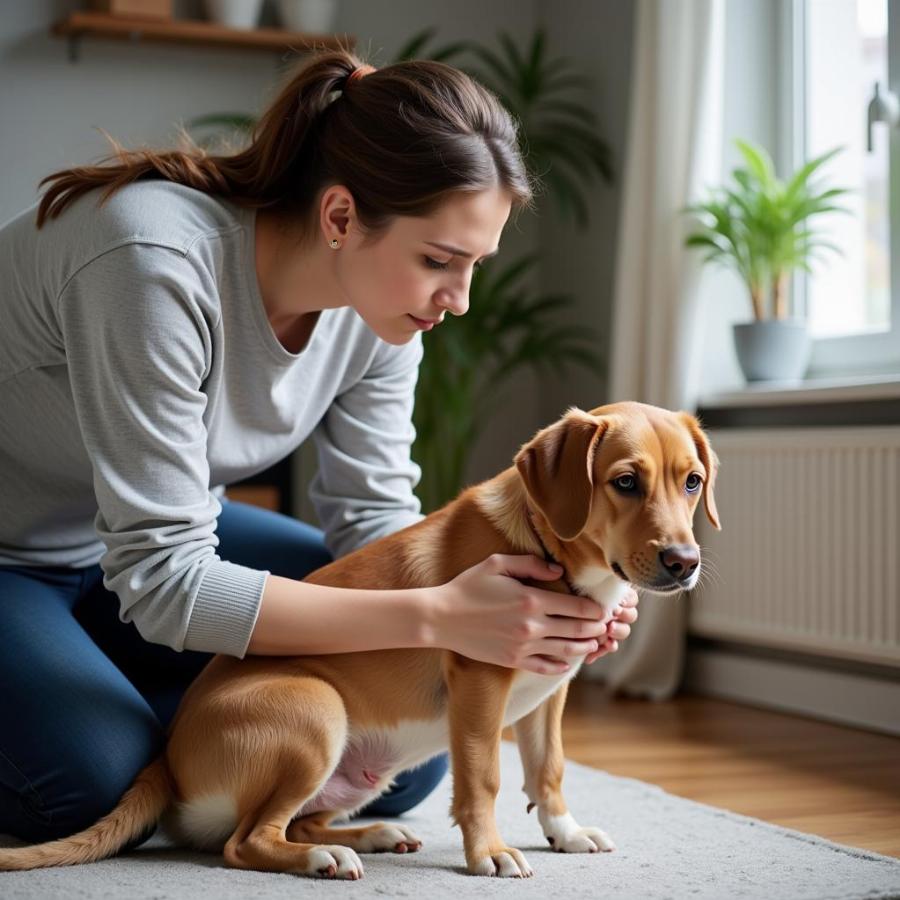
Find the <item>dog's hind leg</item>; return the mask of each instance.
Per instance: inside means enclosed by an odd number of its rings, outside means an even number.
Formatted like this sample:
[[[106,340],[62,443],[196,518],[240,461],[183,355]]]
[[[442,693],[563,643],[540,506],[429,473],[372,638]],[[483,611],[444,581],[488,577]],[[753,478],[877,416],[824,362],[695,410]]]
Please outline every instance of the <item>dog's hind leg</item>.
[[[248,714],[246,708],[237,720],[240,724],[230,736],[230,743],[243,751],[234,756],[234,764],[243,767],[238,826],[225,845],[223,858],[230,867],[355,880],[363,876],[363,865],[354,850],[346,846],[291,842],[286,835],[288,827],[303,805],[318,793],[340,760],[347,734],[347,716],[339,694],[329,685],[317,679],[287,678],[272,679],[254,686],[251,703],[256,714]]]
[[[361,861],[353,849],[345,846],[290,842],[286,837],[286,829],[297,808],[296,794],[292,791],[279,788],[265,807],[248,815],[226,845],[224,852],[226,863],[232,867],[268,871],[276,871],[304,875],[356,880],[362,877],[364,872]]]
[[[334,843],[349,847],[361,853],[373,853],[391,851],[398,853],[415,852],[422,846],[422,841],[403,825],[380,822],[365,826],[341,828],[330,828],[329,821],[336,814],[332,812],[314,814],[297,819],[287,828],[287,837],[289,841],[320,843]]]
[[[615,850],[615,845],[605,832],[597,828],[581,828],[568,810],[561,787],[565,762],[561,734],[561,719],[568,688],[568,680],[537,708],[513,725],[523,765],[525,782],[523,789],[529,798],[528,811],[537,806],[539,819],[546,838],[554,850],[562,852],[591,852]]]

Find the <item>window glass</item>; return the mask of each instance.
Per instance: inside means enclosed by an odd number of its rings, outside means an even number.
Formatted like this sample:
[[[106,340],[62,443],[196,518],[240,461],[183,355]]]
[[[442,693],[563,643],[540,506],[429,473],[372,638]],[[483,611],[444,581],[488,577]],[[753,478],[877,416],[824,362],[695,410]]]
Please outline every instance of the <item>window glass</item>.
[[[873,151],[867,150],[867,109],[878,82],[883,93],[888,89],[888,0],[811,0],[806,9],[806,87],[805,158],[810,159],[838,145],[846,148],[818,171],[830,186],[852,187],[854,193],[839,200],[851,211],[851,215],[829,214],[809,222],[829,242],[840,248],[843,255],[820,251],[812,260],[807,292],[807,313],[814,337],[828,337],[890,330],[890,241],[888,161],[889,147],[888,125],[878,123],[872,128]]]

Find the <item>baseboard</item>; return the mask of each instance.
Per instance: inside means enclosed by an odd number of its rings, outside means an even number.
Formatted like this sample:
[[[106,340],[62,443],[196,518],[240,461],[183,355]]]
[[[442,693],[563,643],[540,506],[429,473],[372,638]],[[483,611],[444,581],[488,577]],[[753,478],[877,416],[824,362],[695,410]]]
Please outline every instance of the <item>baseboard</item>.
[[[781,658],[768,658],[757,649],[744,651],[736,646],[723,647],[692,641],[687,654],[684,688],[691,692],[750,704],[874,730],[900,736],[900,682],[892,673],[854,672],[805,659],[799,663]]]

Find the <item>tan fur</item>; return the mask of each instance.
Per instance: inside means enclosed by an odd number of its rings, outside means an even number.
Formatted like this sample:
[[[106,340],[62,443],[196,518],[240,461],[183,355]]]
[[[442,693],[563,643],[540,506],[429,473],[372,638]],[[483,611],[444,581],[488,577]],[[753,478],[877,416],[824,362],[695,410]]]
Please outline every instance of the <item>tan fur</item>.
[[[341,777],[341,765],[358,746],[386,747],[397,754],[372,786],[373,795],[384,791],[398,772],[450,745],[453,774],[452,816],[461,827],[468,869],[475,874],[531,876],[525,856],[504,842],[495,827],[494,804],[499,784],[499,744],[502,727],[515,721],[530,808],[536,805],[548,840],[559,850],[590,851],[613,848],[603,831],[579,828],[568,813],[561,789],[564,761],[560,725],[568,681],[578,668],[563,676],[544,676],[470,660],[450,651],[401,649],[302,657],[215,657],[187,691],[172,727],[165,755],[143,771],[116,809],[93,827],[68,839],[17,850],[0,850],[0,870],[89,862],[109,856],[161,818],[196,803],[196,819],[215,810],[233,810],[234,821],[222,821],[225,862],[235,867],[355,879],[364,871],[356,852],[417,850],[420,842],[402,826],[381,823],[360,828],[330,828],[331,819],[351,814],[370,800],[356,796],[344,806],[298,813]],[[559,591],[603,577],[618,582],[610,570],[615,562],[635,585],[660,589],[660,549],[672,544],[694,545],[690,522],[701,493],[688,497],[680,485],[691,470],[703,476],[705,511],[718,528],[712,489],[718,462],[694,417],[627,402],[585,412],[575,409],[527,443],[516,457],[516,466],[462,493],[459,498],[412,527],[375,542],[311,574],[309,582],[340,587],[400,589],[441,585],[492,554],[544,553],[535,534],[565,568],[567,580],[540,586]],[[610,486],[617,470],[629,459],[645,486],[642,498],[623,498]],[[190,831],[190,815],[181,824]]]

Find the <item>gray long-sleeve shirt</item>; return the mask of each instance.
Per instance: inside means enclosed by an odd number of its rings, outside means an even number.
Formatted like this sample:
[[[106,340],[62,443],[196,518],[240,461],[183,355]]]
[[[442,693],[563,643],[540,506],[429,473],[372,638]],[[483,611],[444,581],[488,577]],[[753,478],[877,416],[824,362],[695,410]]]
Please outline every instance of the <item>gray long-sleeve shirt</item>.
[[[175,648],[244,655],[255,623],[267,574],[219,559],[215,531],[222,486],[256,473],[287,455],[312,433],[320,467],[310,491],[331,551],[337,556],[421,519],[413,488],[421,473],[409,456],[413,391],[422,350],[420,337],[401,347],[380,341],[350,307],[323,311],[303,352],[291,354],[277,341],[266,316],[255,273],[254,212],[165,180],[128,185],[98,209],[99,192],[88,193],[38,232],[32,207],[0,229],[0,564],[79,567],[101,563],[107,587],[120,597],[122,621],[132,621],[145,639]]]

